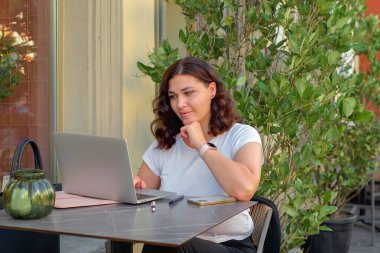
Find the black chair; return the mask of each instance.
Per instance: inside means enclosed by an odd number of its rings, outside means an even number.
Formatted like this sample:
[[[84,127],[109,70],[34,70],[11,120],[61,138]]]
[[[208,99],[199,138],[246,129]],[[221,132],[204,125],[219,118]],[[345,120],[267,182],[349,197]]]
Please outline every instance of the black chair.
[[[256,195],[250,200],[259,202],[251,208],[250,213],[255,225],[254,231],[252,237],[254,244],[257,248],[257,253],[280,253],[281,231],[278,209],[275,204],[270,200]]]

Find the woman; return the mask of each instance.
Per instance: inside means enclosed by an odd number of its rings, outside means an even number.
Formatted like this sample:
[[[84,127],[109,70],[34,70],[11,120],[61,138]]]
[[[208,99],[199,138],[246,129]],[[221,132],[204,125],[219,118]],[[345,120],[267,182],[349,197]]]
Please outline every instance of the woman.
[[[260,137],[255,129],[247,125],[240,124],[234,109],[234,104],[226,92],[223,84],[214,70],[205,61],[191,57],[186,57],[176,62],[167,69],[160,84],[159,96],[154,100],[154,111],[156,118],[151,125],[151,129],[156,139],[143,155],[143,162],[138,174],[135,178],[135,187],[159,189],[190,196],[200,196],[229,195],[240,201],[249,201],[259,186],[262,161],[262,149]],[[143,253],[154,252],[254,252],[251,237],[254,225],[247,210],[232,218],[184,244],[179,248],[168,248],[145,245]]]

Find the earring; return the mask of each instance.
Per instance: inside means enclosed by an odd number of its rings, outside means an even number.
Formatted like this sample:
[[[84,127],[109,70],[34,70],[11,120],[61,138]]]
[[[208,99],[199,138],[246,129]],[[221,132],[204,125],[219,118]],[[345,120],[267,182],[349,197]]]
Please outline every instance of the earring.
[[[214,93],[211,97],[211,99],[215,97],[215,95]]]

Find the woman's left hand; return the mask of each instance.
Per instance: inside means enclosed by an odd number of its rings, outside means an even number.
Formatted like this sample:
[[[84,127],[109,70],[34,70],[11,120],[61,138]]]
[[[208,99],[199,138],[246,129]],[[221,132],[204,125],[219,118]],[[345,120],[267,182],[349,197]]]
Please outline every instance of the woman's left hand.
[[[201,127],[200,123],[196,121],[184,126],[180,129],[180,134],[183,139],[188,141],[189,142],[191,146],[198,150],[207,142]]]

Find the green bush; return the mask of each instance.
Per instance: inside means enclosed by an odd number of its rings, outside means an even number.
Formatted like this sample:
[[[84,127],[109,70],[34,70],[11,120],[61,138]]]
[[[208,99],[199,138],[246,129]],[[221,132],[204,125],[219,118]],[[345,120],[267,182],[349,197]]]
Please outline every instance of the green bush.
[[[186,19],[186,28],[179,31],[179,38],[185,46],[188,54],[204,59],[213,64],[237,103],[238,109],[247,123],[258,129],[264,141],[265,162],[258,194],[273,199],[279,208],[283,238],[281,249],[284,253],[302,244],[307,236],[328,228],[319,225],[338,209],[336,202],[342,188],[337,187],[329,189],[324,188],[327,183],[325,176],[320,170],[331,168],[328,180],[332,180],[337,185],[363,185],[368,179],[368,173],[374,166],[363,166],[357,171],[362,177],[353,176],[356,164],[343,162],[342,157],[349,155],[350,150],[340,146],[347,139],[354,142],[359,129],[371,134],[375,126],[373,114],[364,107],[363,96],[378,101],[379,91],[375,95],[371,92],[378,87],[379,63],[375,63],[366,77],[362,74],[352,72],[342,59],[342,54],[351,52],[355,54],[364,53],[373,58],[379,49],[380,43],[377,25],[379,21],[374,17],[364,18],[364,0],[352,1],[318,0],[314,1],[294,0],[285,1],[275,0],[240,1],[236,0],[175,0]],[[169,42],[165,40],[162,47],[149,54],[150,64],[138,63],[139,69],[158,84],[165,69],[178,58],[178,50],[171,47]],[[374,154],[379,138],[367,143],[363,137],[362,142]],[[336,182],[337,174],[342,170],[347,172]],[[363,154],[363,159],[370,157]],[[349,133],[353,137],[346,138]]]

